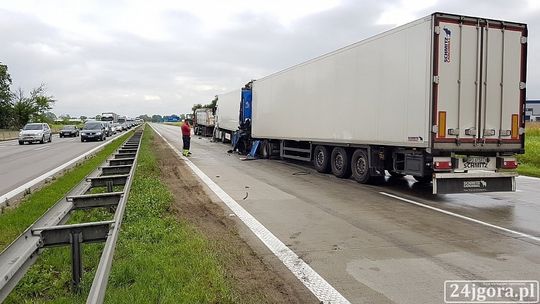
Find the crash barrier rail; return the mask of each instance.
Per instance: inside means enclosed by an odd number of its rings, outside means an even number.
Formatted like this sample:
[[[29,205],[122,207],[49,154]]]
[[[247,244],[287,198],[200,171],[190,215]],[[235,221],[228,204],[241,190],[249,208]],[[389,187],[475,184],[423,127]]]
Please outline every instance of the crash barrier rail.
[[[102,303],[104,298],[116,243],[135,171],[143,131],[139,129],[100,167],[90,174],[78,185],[52,207],[4,250],[0,255],[0,304],[7,297],[45,248],[63,246],[71,246],[72,292],[80,292],[80,284],[83,273],[81,254],[81,247],[83,243],[105,242],[104,247],[89,294],[87,298],[87,303]],[[74,224],[66,224],[73,210],[87,210],[100,207],[106,208],[115,214],[112,220]],[[89,193],[94,187],[105,187],[106,191],[102,193]],[[122,191],[114,192],[114,186],[124,186]]]

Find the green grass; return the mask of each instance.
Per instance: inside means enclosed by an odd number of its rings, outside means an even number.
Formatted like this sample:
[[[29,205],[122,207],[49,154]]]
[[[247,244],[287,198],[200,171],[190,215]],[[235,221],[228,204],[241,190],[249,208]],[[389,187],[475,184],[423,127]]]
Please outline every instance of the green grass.
[[[110,276],[105,303],[232,303],[241,302],[233,296],[233,291],[215,252],[208,240],[187,223],[176,219],[169,211],[172,201],[172,195],[167,188],[160,180],[161,173],[156,159],[151,150],[151,144],[154,134],[150,128],[146,128],[138,161],[136,174],[132,185]],[[102,244],[84,246],[83,264],[85,268],[82,285],[82,292],[79,296],[71,294],[69,289],[70,275],[70,257],[68,248],[47,249],[5,303],[80,303],[85,302],[100,255]],[[103,211],[96,210],[86,214],[78,213],[73,221],[92,220],[105,218],[107,214]]]
[[[168,125],[179,126],[180,126],[184,123],[182,122],[164,122],[164,124]]]
[[[20,205],[15,208],[7,208],[4,213],[0,215],[0,251],[7,247],[21,233],[67,193],[90,173],[94,170],[106,160],[108,156],[112,153],[126,140],[130,133],[128,133],[115,140],[92,157],[56,179],[54,181],[26,197],[21,201]]]
[[[526,126],[525,150],[525,154],[517,156],[520,163],[518,167],[518,173],[524,175],[540,177],[540,123],[531,123]]]

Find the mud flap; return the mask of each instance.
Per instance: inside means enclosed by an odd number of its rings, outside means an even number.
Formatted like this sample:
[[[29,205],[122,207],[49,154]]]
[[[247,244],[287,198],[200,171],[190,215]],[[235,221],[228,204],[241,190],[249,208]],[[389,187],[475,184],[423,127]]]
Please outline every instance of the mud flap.
[[[514,172],[502,173],[438,173],[434,175],[433,182],[433,194],[471,193],[496,192],[512,192],[516,191],[515,177],[518,175]]]

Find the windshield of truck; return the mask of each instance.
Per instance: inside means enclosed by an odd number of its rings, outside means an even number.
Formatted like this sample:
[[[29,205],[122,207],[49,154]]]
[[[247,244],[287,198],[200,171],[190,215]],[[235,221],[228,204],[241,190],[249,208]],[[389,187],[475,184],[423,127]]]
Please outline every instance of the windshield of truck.
[[[24,126],[23,130],[41,130],[43,129],[43,125],[41,124],[28,124]]]
[[[102,118],[101,116],[101,121],[112,121],[115,119],[111,116],[103,116]]]
[[[73,125],[67,125],[63,127],[63,130],[74,130],[75,128],[75,126]]]
[[[118,121],[118,123],[125,123],[125,119],[119,118]]]
[[[100,123],[87,123],[86,125],[85,123],[84,129],[87,130],[100,130],[102,128],[102,124]]]

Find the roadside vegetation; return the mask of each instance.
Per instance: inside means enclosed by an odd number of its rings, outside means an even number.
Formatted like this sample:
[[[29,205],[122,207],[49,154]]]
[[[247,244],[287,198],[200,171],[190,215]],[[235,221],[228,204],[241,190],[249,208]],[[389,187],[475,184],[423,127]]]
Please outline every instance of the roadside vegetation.
[[[29,121],[38,122],[52,122],[50,117],[46,114],[52,109],[52,106],[56,101],[53,96],[47,95],[45,83],[36,88],[32,89],[28,95],[21,87],[14,91],[11,90],[12,79],[8,71],[8,67],[0,63],[0,129],[7,129],[13,131],[20,129]]]
[[[180,126],[184,123],[180,122],[166,122],[163,124],[169,125],[176,126]]]
[[[537,123],[528,123],[526,126],[525,150],[525,154],[518,156],[519,163],[518,169],[518,173],[524,175],[540,177],[540,123],[536,122]]]
[[[7,247],[11,242],[44,213],[82,180],[83,178],[94,170],[107,159],[107,157],[123,143],[132,132],[129,132],[116,139],[92,157],[78,165],[35,192],[23,198],[21,202],[15,207],[7,207],[0,216],[0,251]]]
[[[146,128],[139,156],[136,174],[132,185],[112,268],[105,302],[110,303],[236,303],[231,287],[217,256],[204,236],[186,222],[178,221],[170,211],[173,200],[172,194],[160,180],[161,173],[155,156],[151,150],[153,135],[151,128]],[[77,296],[70,292],[71,269],[69,248],[57,248],[45,250],[39,260],[31,269],[8,298],[6,303],[79,303],[84,302],[91,285],[94,273],[100,258],[102,244],[84,244],[83,249],[83,266],[85,270],[81,286],[83,291]],[[73,222],[102,220],[107,218],[107,213],[101,209],[85,213],[77,212],[71,220]]]

